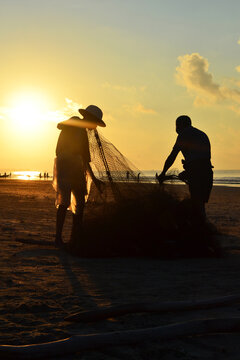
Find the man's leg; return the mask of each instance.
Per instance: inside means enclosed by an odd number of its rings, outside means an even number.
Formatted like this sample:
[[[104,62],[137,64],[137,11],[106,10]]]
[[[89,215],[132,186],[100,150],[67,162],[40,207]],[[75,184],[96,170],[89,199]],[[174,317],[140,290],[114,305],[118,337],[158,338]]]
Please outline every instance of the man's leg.
[[[211,192],[212,186],[212,184],[211,179],[205,178],[207,179],[203,179],[203,181],[198,184],[195,184],[190,190],[192,206],[193,215],[195,216],[197,224],[206,224],[207,218],[206,214],[205,205],[208,201]]]
[[[205,204],[204,200],[194,196],[191,196],[192,209],[193,221],[194,225],[199,225],[197,226],[205,225],[206,221],[206,217]]]
[[[82,231],[82,227],[83,215],[85,204],[85,196],[83,192],[81,191],[73,191],[73,195],[75,198],[75,212],[73,212],[72,217],[72,226],[71,237],[70,241],[73,246],[77,246],[79,244],[81,236]]]
[[[67,207],[63,205],[59,205],[58,210],[57,208],[56,223],[56,230],[55,245],[59,247],[63,245],[62,236],[62,232],[65,219],[67,210]]]

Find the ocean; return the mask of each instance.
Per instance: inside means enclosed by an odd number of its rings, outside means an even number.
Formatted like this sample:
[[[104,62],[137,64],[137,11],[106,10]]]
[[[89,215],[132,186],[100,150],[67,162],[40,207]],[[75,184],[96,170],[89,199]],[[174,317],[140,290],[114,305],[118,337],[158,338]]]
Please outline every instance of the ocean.
[[[0,168],[0,179],[7,179],[11,180],[14,179],[27,180],[31,180],[52,181],[52,172],[34,171],[8,171]],[[214,185],[219,185],[239,187],[240,185],[240,170],[214,170]],[[140,172],[140,177],[145,176],[149,178],[154,182],[156,173],[160,174],[160,170],[144,170]],[[6,177],[4,176],[6,173]]]
[[[240,186],[240,170],[214,170],[213,168],[214,176],[214,185],[234,186],[236,187]],[[160,174],[161,171],[153,170],[149,171],[146,171],[143,173],[147,175],[145,176],[155,177],[156,173]]]

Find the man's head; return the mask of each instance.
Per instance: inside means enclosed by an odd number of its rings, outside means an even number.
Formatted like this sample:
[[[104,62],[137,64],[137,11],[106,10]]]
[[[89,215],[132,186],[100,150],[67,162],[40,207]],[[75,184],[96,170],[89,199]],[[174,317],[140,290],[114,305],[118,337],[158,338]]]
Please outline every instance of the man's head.
[[[179,134],[186,128],[190,126],[191,126],[191,121],[190,117],[189,117],[186,115],[183,115],[179,116],[176,120],[176,132]]]
[[[86,122],[88,124],[87,128],[92,129],[96,128],[98,126],[105,127],[106,125],[102,119],[103,115],[103,114],[102,110],[98,107],[94,105],[89,105],[86,109],[82,109],[82,108],[78,110],[83,117],[83,119],[82,120]]]

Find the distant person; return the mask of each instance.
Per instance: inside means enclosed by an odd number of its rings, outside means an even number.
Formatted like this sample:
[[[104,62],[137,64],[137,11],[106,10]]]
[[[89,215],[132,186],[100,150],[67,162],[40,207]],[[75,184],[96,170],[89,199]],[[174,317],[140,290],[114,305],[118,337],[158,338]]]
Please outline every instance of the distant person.
[[[137,181],[140,182],[140,174],[142,173],[138,173],[137,177]]]
[[[90,157],[88,137],[86,129],[94,129],[98,126],[106,127],[102,119],[103,113],[99,107],[91,105],[84,109],[78,109],[83,118],[74,116],[56,125],[61,131],[57,142],[54,175],[53,185],[57,194],[56,203],[57,207],[56,230],[56,234],[55,243],[57,247],[63,246],[62,233],[64,223],[67,209],[71,204],[72,218],[72,229],[70,243],[73,247],[77,245],[80,239],[83,214],[85,202],[85,197],[87,194],[87,174],[90,175],[98,189],[100,189],[102,182],[95,177],[90,165]]]
[[[126,178],[128,182],[129,180],[130,172],[128,170],[126,173]]]
[[[213,174],[211,160],[211,149],[210,142],[207,135],[203,132],[192,126],[190,117],[183,115],[176,118],[176,131],[178,135],[176,142],[170,154],[166,160],[162,172],[158,177],[158,182],[163,183],[167,171],[173,164],[180,150],[185,158],[182,160],[184,171],[179,174],[179,178],[188,183],[191,198],[193,214],[197,222],[205,222],[206,218],[205,209],[205,203],[208,202],[213,183]]]

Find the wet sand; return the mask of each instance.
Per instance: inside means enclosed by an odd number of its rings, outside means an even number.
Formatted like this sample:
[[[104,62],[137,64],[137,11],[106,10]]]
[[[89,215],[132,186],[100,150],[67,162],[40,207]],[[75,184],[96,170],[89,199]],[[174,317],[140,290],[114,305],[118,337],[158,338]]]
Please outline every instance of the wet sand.
[[[166,260],[137,258],[87,259],[74,257],[57,249],[53,246],[55,226],[54,192],[50,182],[40,181],[0,180],[0,231],[0,280],[1,284],[0,293],[0,344],[29,344],[59,340],[74,334],[90,334],[160,326],[189,320],[219,317],[238,317],[240,303],[214,309],[178,312],[167,312],[163,314],[131,314],[94,323],[69,323],[64,321],[64,316],[78,311],[95,309],[105,306],[144,302],[188,300],[197,300],[235,294],[239,294],[240,270],[240,188],[215,186],[207,208],[208,217],[223,234],[219,239],[227,252],[224,258],[209,258]],[[63,359],[218,359],[239,359],[240,343],[240,333],[233,334],[215,334],[187,337],[181,340],[145,342],[140,344],[90,351],[63,357]],[[171,189],[182,195],[188,191],[186,186],[171,185]],[[66,236],[69,236],[71,219],[68,213],[65,230]],[[27,244],[28,240],[34,240],[36,244]]]

